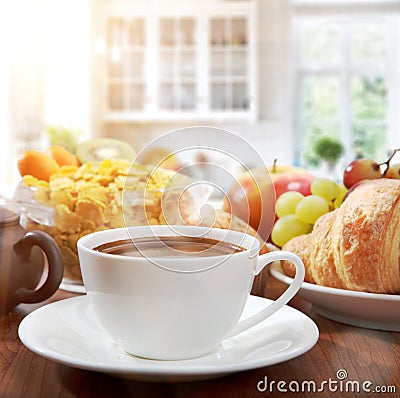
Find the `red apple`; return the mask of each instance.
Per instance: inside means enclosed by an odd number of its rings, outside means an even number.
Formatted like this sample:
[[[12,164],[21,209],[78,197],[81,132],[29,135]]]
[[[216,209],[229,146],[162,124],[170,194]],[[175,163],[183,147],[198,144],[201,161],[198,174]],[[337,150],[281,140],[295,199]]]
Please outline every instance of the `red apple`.
[[[381,172],[380,165],[375,160],[367,158],[361,158],[352,161],[345,169],[343,175],[343,182],[346,188],[350,189],[354,185],[363,180],[370,179],[376,179],[381,178]]]
[[[304,195],[310,195],[310,183],[315,178],[313,174],[304,169],[286,165],[273,165],[275,166],[260,167],[250,170],[239,176],[238,180],[229,190],[223,202],[223,210],[230,212],[242,219],[255,229],[256,229],[262,238],[267,239],[272,229],[275,219],[275,200],[283,193],[289,191],[296,191],[300,192]]]
[[[275,191],[276,199],[283,193],[289,191],[297,191],[301,193],[305,196],[311,195],[310,186],[311,182],[314,180],[315,176],[311,173],[304,169],[291,166],[283,165],[276,165],[268,167],[270,173],[274,182]]]

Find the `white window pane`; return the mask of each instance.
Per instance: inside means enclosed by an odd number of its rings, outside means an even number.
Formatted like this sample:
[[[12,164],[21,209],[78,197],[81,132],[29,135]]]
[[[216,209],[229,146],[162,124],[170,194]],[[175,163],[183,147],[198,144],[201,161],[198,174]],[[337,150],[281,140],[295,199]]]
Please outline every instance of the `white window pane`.
[[[107,33],[107,37],[108,47],[112,47],[117,44],[120,45],[122,41],[122,38],[124,30],[124,23],[122,19],[118,18],[114,18],[109,20]]]
[[[129,109],[134,110],[138,110],[143,109],[144,105],[144,91],[143,84],[132,84],[130,85],[129,86]]]
[[[303,114],[305,118],[318,120],[319,119],[334,118],[338,117],[339,111],[339,79],[336,77],[314,76],[309,76],[304,79],[303,90]]]
[[[366,77],[353,77],[351,81],[351,92],[352,114],[353,119],[366,119],[381,120],[386,118],[387,112],[387,83],[385,79],[381,77],[370,78]]]
[[[142,78],[144,75],[144,55],[142,51],[133,51],[135,52],[131,52],[129,59],[129,76],[135,78]]]
[[[160,43],[163,45],[168,46],[172,46],[176,44],[175,37],[175,24],[173,19],[169,18],[164,18],[160,20]]]
[[[212,84],[211,89],[211,105],[212,109],[223,109],[227,108],[226,88],[226,84]]]
[[[210,55],[210,75],[215,77],[220,76],[224,76],[227,74],[226,61],[226,52],[222,50],[220,51],[212,51]]]
[[[180,43],[186,45],[191,45],[195,44],[195,20],[192,18],[182,18],[180,22]]]
[[[180,88],[180,108],[189,110],[191,109],[195,109],[196,105],[196,95],[195,86],[192,84],[183,84]]]
[[[233,109],[240,110],[248,109],[249,107],[248,94],[247,85],[244,83],[234,83],[232,86],[232,105]]]
[[[338,64],[341,58],[340,45],[340,28],[336,23],[328,22],[307,21],[301,24],[300,30],[301,52],[301,62],[303,66],[317,67],[323,65],[327,65]]]
[[[120,84],[111,84],[109,87],[108,97],[109,99],[109,108],[112,110],[120,110],[124,109],[124,85]]]
[[[241,77],[246,76],[247,68],[248,56],[247,52],[239,51],[233,51],[232,54],[232,66],[231,64],[232,71],[232,75]]]
[[[125,57],[120,57],[120,59],[118,60],[114,60],[110,58],[108,61],[108,65],[109,73],[110,77],[117,78],[123,77],[124,73],[124,65],[126,62]]]
[[[382,23],[367,23],[361,24],[352,24],[350,35],[351,57],[353,63],[358,64],[369,64],[373,63],[376,65],[383,65],[385,61],[387,51],[386,44],[386,26]]]
[[[160,76],[164,78],[173,78],[175,74],[175,53],[171,51],[162,51],[160,54]]]
[[[352,148],[355,155],[359,157],[367,157],[375,159],[378,161],[383,161],[387,159],[387,150],[388,146],[387,131],[387,125],[378,123],[376,124],[371,124],[359,122],[352,125]]]
[[[129,22],[129,44],[134,46],[137,45],[143,45],[145,42],[145,37],[144,20],[140,19],[134,19],[130,21]]]
[[[160,85],[160,101],[159,105],[161,109],[174,109],[175,107],[175,97],[174,88],[173,84],[165,83]]]
[[[221,18],[216,18],[211,20],[210,27],[210,35],[209,33],[210,40],[210,44],[213,45],[226,45],[228,41],[227,37],[226,26],[226,20]]]
[[[180,55],[180,74],[181,76],[190,77],[194,77],[196,72],[196,54],[193,50],[190,50],[186,51],[182,51]]]
[[[247,44],[247,20],[243,18],[233,18],[231,22],[232,26],[231,27],[231,44],[236,45],[242,45]]]

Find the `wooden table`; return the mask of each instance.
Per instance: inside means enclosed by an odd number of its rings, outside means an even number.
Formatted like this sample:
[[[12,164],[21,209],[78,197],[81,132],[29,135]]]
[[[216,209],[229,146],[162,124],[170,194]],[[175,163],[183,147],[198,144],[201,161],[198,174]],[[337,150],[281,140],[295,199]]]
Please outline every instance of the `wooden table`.
[[[270,397],[274,396],[289,397],[334,397],[351,396],[358,397],[371,396],[400,397],[400,333],[385,332],[354,327],[330,321],[314,313],[310,304],[299,298],[295,298],[289,304],[310,316],[318,325],[320,332],[319,341],[311,350],[299,357],[277,365],[239,373],[213,380],[185,383],[148,383],[125,380],[95,372],[76,369],[56,363],[38,356],[26,348],[20,341],[17,333],[19,324],[23,317],[41,305],[20,305],[11,314],[0,316],[0,397],[4,398],[107,397],[219,397]],[[266,288],[264,282],[260,280],[255,292],[269,298],[276,298],[286,286],[269,276]],[[347,379],[356,383],[347,385],[348,393],[338,384],[329,384],[330,380],[337,381],[337,372],[343,370],[347,372]],[[75,295],[59,290],[47,303],[75,296]],[[397,391],[382,393],[367,393],[362,391],[363,383],[365,388]],[[309,393],[308,388],[313,388],[309,381],[324,388],[323,392]],[[289,388],[294,389],[300,385],[300,392],[291,392]],[[358,384],[361,391],[355,392]]]

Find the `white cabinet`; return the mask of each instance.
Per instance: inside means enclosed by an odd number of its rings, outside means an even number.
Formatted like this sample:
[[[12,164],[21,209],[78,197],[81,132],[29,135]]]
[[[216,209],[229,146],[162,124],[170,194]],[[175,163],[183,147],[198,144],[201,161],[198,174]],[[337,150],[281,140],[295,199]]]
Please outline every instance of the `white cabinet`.
[[[193,112],[197,111],[199,107],[198,98],[199,94],[197,84],[199,77],[197,62],[200,56],[198,45],[198,19],[194,17],[189,16],[187,17],[160,17],[157,21],[158,33],[157,48],[158,66],[155,77],[157,81],[155,96],[157,98],[156,109],[163,112]]]
[[[142,18],[110,18],[107,22],[107,32],[106,75],[106,95],[107,101],[106,108],[110,113],[114,112],[127,111],[136,112],[145,110],[146,80],[146,75],[145,71],[146,63],[145,20]]]
[[[158,7],[156,1],[133,5],[119,1],[117,5],[111,1],[102,1],[94,13],[95,28],[94,41],[94,69],[93,94],[97,108],[94,113],[104,121],[112,122],[179,120],[253,119],[256,114],[256,84],[255,3],[251,0],[228,2],[182,2],[176,5]]]
[[[245,112],[250,110],[251,94],[251,77],[249,74],[251,67],[251,55],[249,39],[249,23],[253,23],[246,15],[240,16],[229,16],[221,17],[217,16],[209,18],[209,41],[208,45],[209,57],[209,74],[208,74],[210,89],[210,102],[209,106],[212,111],[224,111],[231,112],[238,111]]]

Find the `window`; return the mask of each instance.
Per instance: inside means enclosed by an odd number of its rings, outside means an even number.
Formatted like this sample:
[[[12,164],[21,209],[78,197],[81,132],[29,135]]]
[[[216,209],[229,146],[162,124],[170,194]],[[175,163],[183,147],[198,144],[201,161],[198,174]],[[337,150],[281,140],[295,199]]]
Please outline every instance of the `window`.
[[[8,43],[6,25],[7,16],[3,12],[0,16],[0,53],[2,54],[0,64],[0,129],[2,137],[2,144],[0,147],[0,165],[2,177],[0,185],[0,195],[8,193],[4,191],[9,187],[5,187],[10,183],[9,163],[11,162],[10,155],[9,115],[8,90],[9,61],[7,57],[10,50]]]
[[[16,165],[17,159],[24,149],[43,149],[47,143],[46,128],[50,125],[56,125],[68,129],[81,130],[87,133],[89,121],[88,110],[89,106],[88,87],[89,75],[87,55],[89,44],[89,0],[73,0],[55,2],[51,0],[17,0],[5,3],[0,16],[0,129],[3,143],[0,147],[0,190],[11,196],[20,177]]]
[[[366,156],[380,160],[385,159],[394,142],[397,115],[393,114],[398,96],[396,91],[397,69],[395,65],[397,54],[397,21],[395,17],[381,14],[359,12],[355,13],[335,12],[303,13],[298,13],[294,22],[294,31],[296,54],[295,128],[304,163],[309,166],[316,165],[318,161],[313,152],[314,141],[321,135],[327,135],[337,138],[344,144],[347,160],[356,157]]]

